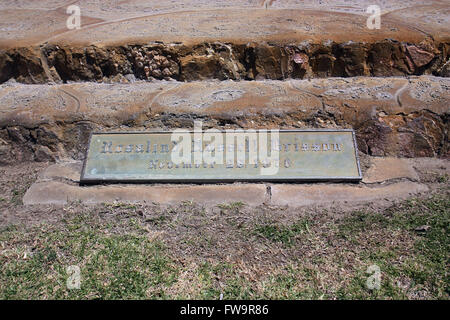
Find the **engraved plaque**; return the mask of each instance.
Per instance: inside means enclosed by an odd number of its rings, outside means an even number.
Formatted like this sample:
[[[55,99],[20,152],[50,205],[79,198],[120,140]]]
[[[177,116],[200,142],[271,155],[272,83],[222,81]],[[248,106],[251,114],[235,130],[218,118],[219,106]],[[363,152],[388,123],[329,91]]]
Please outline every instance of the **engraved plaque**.
[[[80,179],[81,183],[122,182],[173,182],[200,183],[244,181],[283,181],[287,182],[304,181],[361,181],[361,173],[357,153],[354,130],[341,130],[282,130],[278,131],[240,130],[223,132],[217,130],[211,133],[207,130],[202,132],[186,131],[181,132],[95,133],[91,135],[88,149]]]

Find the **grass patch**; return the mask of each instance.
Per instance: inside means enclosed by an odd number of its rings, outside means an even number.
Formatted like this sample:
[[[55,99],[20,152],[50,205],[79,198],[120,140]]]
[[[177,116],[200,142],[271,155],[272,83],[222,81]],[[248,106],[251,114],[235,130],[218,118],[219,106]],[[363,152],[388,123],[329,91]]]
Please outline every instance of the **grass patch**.
[[[220,208],[220,209],[227,210],[231,210],[236,211],[240,209],[245,206],[245,203],[238,201],[240,202],[223,203],[216,206]]]
[[[223,299],[251,299],[253,295],[250,283],[243,277],[236,272],[236,267],[227,263],[212,264],[206,261],[206,263],[202,263],[198,269],[198,273],[202,282],[201,297],[204,299],[218,299],[222,293]],[[221,281],[216,281],[221,278]]]
[[[21,205],[23,204],[22,199],[26,191],[26,189],[24,190],[13,189],[11,192],[11,194],[10,203],[14,205]]]
[[[303,219],[291,225],[280,225],[273,222],[268,222],[260,224],[255,226],[253,233],[257,236],[267,239],[274,242],[279,242],[287,246],[293,246],[298,236],[303,234],[309,232],[309,226],[311,223],[311,221],[307,219]]]
[[[263,282],[264,291],[262,293],[264,299],[287,299],[291,300],[304,299],[316,299],[323,298],[321,292],[315,288],[313,283],[310,280],[310,270],[306,268],[302,269],[293,266],[289,266],[277,274],[271,275]]]
[[[428,296],[433,296],[439,299],[449,299],[449,281],[448,272],[450,245],[449,233],[450,219],[450,199],[445,195],[438,194],[425,199],[413,199],[405,201],[381,213],[365,212],[355,212],[350,216],[342,220],[339,226],[339,236],[351,241],[359,241],[364,233],[371,234],[380,230],[390,234],[406,234],[411,240],[410,248],[406,251],[403,247],[401,242],[392,244],[390,248],[386,248],[374,245],[360,253],[360,258],[366,262],[366,267],[373,264],[380,267],[383,277],[381,289],[377,291],[367,292],[365,281],[362,281],[368,277],[364,269],[357,270],[349,290],[344,294],[340,294],[340,298],[356,298],[360,299],[386,297],[397,299],[404,299],[409,297],[422,298]],[[372,241],[377,239],[368,239]]]
[[[218,206],[230,214],[209,215],[205,209],[188,202],[164,209],[157,207],[116,203],[97,207],[94,214],[89,208],[76,203],[67,206],[63,217],[57,222],[31,227],[8,225],[0,228],[0,299],[7,299],[219,299],[220,295],[225,299],[449,299],[449,252],[450,198],[444,193],[406,201],[378,212],[363,210],[338,215],[322,211],[301,215],[272,208],[261,217],[260,209],[245,208],[245,215],[241,213],[242,203],[231,203]],[[81,288],[71,290],[66,287],[69,266],[79,266],[81,273]],[[367,282],[371,275],[367,269],[374,265],[380,269],[380,288],[368,289]]]
[[[66,221],[62,226],[41,226],[27,232],[12,228],[1,230],[0,240],[9,247],[0,257],[2,268],[0,272],[0,298],[5,299],[124,299],[165,298],[164,288],[175,282],[177,271],[165,251],[164,245],[157,241],[150,241],[145,233],[136,226],[124,225],[114,225],[116,229],[126,228],[127,233],[113,232],[94,223],[86,216],[80,216]],[[68,266],[78,266],[81,271],[81,288],[69,290],[66,285],[68,277],[67,270]]]
[[[437,182],[440,183],[447,183],[449,180],[449,176],[446,174],[442,175],[439,175],[437,179]]]

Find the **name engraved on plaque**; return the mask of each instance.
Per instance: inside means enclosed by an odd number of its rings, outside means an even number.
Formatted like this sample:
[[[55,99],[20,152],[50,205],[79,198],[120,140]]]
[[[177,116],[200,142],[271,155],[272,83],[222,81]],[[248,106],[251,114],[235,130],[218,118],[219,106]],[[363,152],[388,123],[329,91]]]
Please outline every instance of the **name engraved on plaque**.
[[[247,132],[242,130],[234,132],[186,132],[181,133],[169,132],[147,133],[95,133],[91,135],[90,142],[81,177],[81,183],[91,183],[107,181],[140,182],[218,182],[241,181],[296,181],[319,180],[344,180],[359,181],[361,177],[354,134],[353,130],[313,130],[261,131],[251,130]]]

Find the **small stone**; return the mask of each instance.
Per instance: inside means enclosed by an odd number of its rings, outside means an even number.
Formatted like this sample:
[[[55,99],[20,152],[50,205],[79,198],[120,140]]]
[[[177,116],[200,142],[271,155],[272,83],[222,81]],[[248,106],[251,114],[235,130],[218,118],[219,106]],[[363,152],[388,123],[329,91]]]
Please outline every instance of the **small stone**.
[[[145,74],[147,78],[150,76],[150,70],[148,66],[145,66],[144,69]]]
[[[450,60],[446,62],[442,67],[440,71],[440,76],[443,77],[450,77]]]
[[[44,146],[40,145],[42,146],[38,146],[38,147],[34,154],[35,154],[35,160],[39,162],[46,162],[55,161],[55,158],[52,152],[48,147]]]
[[[10,152],[11,154],[11,150],[10,146],[6,145],[1,145],[0,143],[0,156],[2,157],[6,157]]]
[[[109,82],[114,83],[128,83],[128,81],[122,74],[119,74],[115,75],[115,76],[111,78]]]
[[[426,65],[434,58],[434,54],[431,53],[420,49],[415,46],[411,45],[412,46],[407,46],[407,48],[408,52],[412,59],[415,66],[417,67],[421,67]]]
[[[304,63],[304,61],[300,55],[301,54],[296,53],[293,58],[293,61],[298,64],[300,64]]]
[[[415,229],[416,232],[426,232],[432,227],[428,225],[423,225],[421,226],[420,226],[416,228]]]
[[[161,77],[161,70],[157,69],[156,69],[152,71],[152,74],[153,76],[158,78]]]
[[[136,80],[135,76],[133,75],[135,74],[126,74],[124,77],[131,83],[135,82]]]
[[[169,69],[167,68],[166,68],[162,71],[162,75],[165,77],[170,77],[171,75],[171,73]]]
[[[26,138],[25,138],[23,133],[24,130],[18,127],[8,127],[7,130],[10,137],[13,141],[21,143],[25,143],[26,142]]]

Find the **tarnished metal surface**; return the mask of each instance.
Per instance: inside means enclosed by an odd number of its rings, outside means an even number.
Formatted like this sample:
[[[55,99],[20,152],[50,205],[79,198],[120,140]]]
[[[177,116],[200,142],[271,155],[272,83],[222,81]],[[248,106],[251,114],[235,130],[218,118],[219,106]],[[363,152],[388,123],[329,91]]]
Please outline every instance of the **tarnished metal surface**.
[[[239,145],[239,140],[235,139],[233,145],[227,142],[224,133],[223,144],[214,145],[224,149],[223,163],[195,162],[194,154],[207,149],[208,142],[195,143],[193,132],[189,138],[192,144],[192,161],[176,164],[172,157],[173,147],[181,141],[174,140],[171,132],[145,133],[96,133],[92,134],[81,177],[81,183],[94,183],[110,181],[121,182],[220,182],[243,181],[299,181],[332,180],[359,181],[361,177],[356,144],[353,130],[288,130],[279,132],[279,138],[275,139],[268,133],[266,146],[275,160],[269,161],[261,155],[255,163],[249,163],[250,143],[257,147],[259,142],[251,140],[253,136],[246,136],[244,145]],[[245,164],[236,155],[237,149],[246,154]],[[234,152],[233,162],[227,161],[225,152]],[[277,168],[269,174],[261,172],[264,167]],[[236,133],[236,135],[245,135],[245,133]]]

